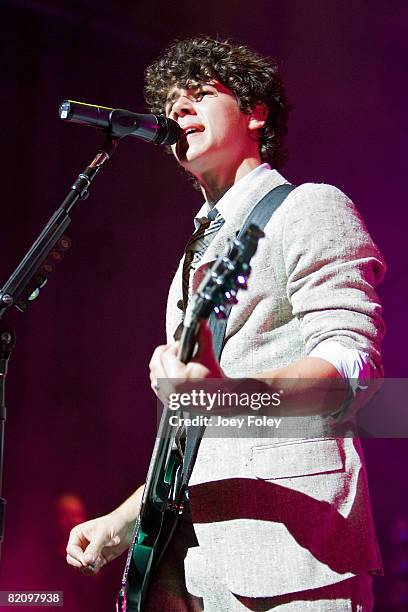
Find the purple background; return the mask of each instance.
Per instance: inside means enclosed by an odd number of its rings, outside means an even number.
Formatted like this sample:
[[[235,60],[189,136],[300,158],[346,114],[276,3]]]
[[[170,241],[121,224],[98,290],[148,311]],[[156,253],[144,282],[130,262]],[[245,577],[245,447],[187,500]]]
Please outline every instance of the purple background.
[[[1,8],[2,203],[0,285],[4,282],[64,196],[74,178],[92,158],[101,137],[93,130],[62,123],[56,115],[60,100],[70,98],[143,112],[142,81],[144,68],[173,38],[205,33],[230,37],[280,59],[292,109],[288,142],[290,157],[283,174],[295,184],[309,180],[339,185],[357,203],[376,242],[384,253],[390,270],[381,289],[388,331],[383,350],[387,376],[405,376],[406,240],[406,211],[403,207],[403,144],[405,140],[408,4],[400,0],[312,0],[209,1],[205,3],[133,2],[2,1]],[[10,363],[7,394],[8,413],[3,494],[8,503],[0,588],[65,590],[67,612],[85,609],[111,611],[124,560],[116,561],[98,578],[88,580],[63,566],[63,537],[57,527],[56,499],[68,492],[82,499],[89,518],[109,511],[143,481],[150,456],[155,425],[155,402],[149,387],[147,362],[155,346],[164,341],[164,308],[168,286],[201,199],[161,149],[131,138],[123,142],[110,164],[96,180],[89,200],[77,203],[68,233],[74,245],[28,313],[9,312],[6,320],[16,327],[18,342]],[[398,588],[392,569],[398,546],[393,540],[396,520],[407,518],[406,440],[376,440],[365,443],[374,510],[388,577],[378,583],[378,610],[391,610],[390,597]]]

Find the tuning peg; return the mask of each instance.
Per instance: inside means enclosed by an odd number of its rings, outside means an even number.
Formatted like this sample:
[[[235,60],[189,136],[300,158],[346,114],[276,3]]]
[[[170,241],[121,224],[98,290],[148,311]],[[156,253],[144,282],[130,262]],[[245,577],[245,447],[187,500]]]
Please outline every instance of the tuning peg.
[[[214,308],[214,312],[217,319],[226,319],[227,317],[227,312],[225,306],[221,305],[219,306],[215,306]]]
[[[247,277],[241,274],[237,276],[236,281],[236,282],[239,287],[239,288],[244,289],[244,290],[248,288],[247,285]]]
[[[213,272],[211,276],[212,276],[214,283],[219,286],[223,285],[224,282],[220,275],[214,272]]]
[[[66,235],[63,235],[59,240],[57,244],[58,247],[60,251],[66,251],[71,247],[72,243],[71,239]]]
[[[238,301],[236,297],[237,293],[234,289],[230,289],[230,290],[225,291],[224,295],[226,299],[226,302],[230,304],[236,304]]]

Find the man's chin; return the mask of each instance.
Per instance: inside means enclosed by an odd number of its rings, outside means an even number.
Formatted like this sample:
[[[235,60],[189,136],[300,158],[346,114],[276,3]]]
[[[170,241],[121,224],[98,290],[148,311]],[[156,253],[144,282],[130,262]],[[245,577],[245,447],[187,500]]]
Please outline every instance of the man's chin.
[[[215,159],[219,157],[215,151],[203,145],[199,146],[195,144],[189,145],[185,147],[177,145],[176,150],[176,155],[179,163],[185,165],[187,170],[194,171],[194,170],[201,171],[207,166],[214,167]]]
[[[194,147],[188,145],[188,143],[181,142],[176,145],[176,156],[179,162],[185,164],[192,164],[199,160],[202,156],[203,152],[198,150]]]

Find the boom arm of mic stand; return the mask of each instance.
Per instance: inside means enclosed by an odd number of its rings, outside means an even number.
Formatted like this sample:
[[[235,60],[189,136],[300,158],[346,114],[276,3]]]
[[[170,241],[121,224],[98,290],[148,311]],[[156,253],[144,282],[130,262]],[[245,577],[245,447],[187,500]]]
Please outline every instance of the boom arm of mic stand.
[[[0,291],[0,319],[9,307],[16,303],[19,297],[29,284],[33,276],[52,250],[71,221],[69,213],[78,199],[85,199],[89,194],[89,188],[93,180],[100,169],[111,157],[119,143],[119,140],[108,135],[91,162],[82,173],[80,173],[60,206],[55,212],[18,266],[6,282]],[[5,386],[9,356],[15,343],[15,334],[13,330],[0,320],[0,496],[2,491],[2,485],[4,442],[4,427],[6,418],[5,397]],[[1,555],[1,546],[4,536],[5,514],[6,500],[0,497],[0,557]]]

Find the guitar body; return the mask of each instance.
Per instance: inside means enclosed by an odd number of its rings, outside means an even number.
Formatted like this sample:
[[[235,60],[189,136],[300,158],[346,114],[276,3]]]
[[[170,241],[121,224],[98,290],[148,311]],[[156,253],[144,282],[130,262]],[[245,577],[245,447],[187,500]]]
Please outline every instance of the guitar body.
[[[179,496],[178,489],[179,476],[182,464],[182,459],[178,450],[169,448],[169,440],[159,440],[159,452],[168,453],[168,459],[152,476],[153,483],[145,499],[137,523],[137,528],[128,559],[127,585],[125,589],[121,588],[116,605],[117,612],[142,612],[151,575],[164,552],[177,524],[179,515],[182,510],[182,504],[176,504],[174,500]]]

